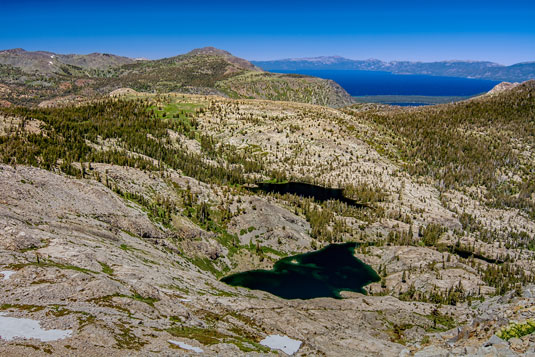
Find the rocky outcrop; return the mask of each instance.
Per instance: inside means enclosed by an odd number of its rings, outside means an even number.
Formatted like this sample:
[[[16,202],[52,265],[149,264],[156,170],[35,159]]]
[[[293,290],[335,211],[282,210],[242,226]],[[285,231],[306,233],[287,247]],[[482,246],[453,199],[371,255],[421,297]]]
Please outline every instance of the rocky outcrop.
[[[495,95],[511,89],[514,88],[520,84],[521,83],[516,82],[516,83],[505,82],[501,82],[490,90],[486,95]]]

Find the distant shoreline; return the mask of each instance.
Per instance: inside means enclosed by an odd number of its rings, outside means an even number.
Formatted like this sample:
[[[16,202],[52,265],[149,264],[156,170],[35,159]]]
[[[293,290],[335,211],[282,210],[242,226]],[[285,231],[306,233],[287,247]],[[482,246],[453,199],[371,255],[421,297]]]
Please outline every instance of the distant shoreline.
[[[352,98],[358,103],[371,103],[395,105],[409,106],[430,105],[447,103],[456,102],[468,99],[474,96],[433,96],[411,95],[371,95],[367,96],[353,96]]]

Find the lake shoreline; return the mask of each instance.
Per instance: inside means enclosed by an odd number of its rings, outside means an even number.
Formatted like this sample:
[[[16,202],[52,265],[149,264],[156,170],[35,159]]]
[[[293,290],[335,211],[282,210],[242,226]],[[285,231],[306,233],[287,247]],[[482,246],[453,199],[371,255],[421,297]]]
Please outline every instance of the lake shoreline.
[[[339,84],[353,97],[366,96],[410,96],[441,97],[445,96],[462,97],[468,97],[487,92],[496,86],[500,81],[458,77],[424,75],[406,74],[397,74],[389,72],[381,71],[343,70],[273,70],[273,72],[292,74],[300,74],[332,80]]]
[[[369,95],[367,96],[352,96],[353,100],[357,103],[370,103],[403,106],[416,106],[431,105],[451,103],[466,100],[478,96],[433,96],[411,95]]]
[[[224,283],[234,286],[239,286],[255,290],[262,290],[285,299],[310,299],[322,297],[341,299],[340,291],[350,291],[365,294],[364,286],[380,281],[380,277],[372,267],[363,262],[355,256],[355,249],[359,243],[349,242],[338,244],[330,244],[323,248],[318,250],[283,258],[276,262],[271,270],[257,269],[233,274],[220,279]]]

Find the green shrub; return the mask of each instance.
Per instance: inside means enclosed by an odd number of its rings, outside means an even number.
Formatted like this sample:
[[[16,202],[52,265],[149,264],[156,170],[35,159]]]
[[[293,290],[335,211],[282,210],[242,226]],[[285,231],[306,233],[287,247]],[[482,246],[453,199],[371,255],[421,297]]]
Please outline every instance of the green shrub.
[[[505,340],[508,340],[512,338],[519,338],[535,332],[535,320],[530,319],[522,323],[517,323],[513,322],[506,326],[502,328],[500,332],[497,333],[497,336]]]

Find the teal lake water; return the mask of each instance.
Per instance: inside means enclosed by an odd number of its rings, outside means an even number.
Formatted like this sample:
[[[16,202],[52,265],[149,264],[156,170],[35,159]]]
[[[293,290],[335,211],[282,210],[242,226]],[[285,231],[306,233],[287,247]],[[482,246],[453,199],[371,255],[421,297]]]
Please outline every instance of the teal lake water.
[[[343,244],[332,244],[320,250],[284,258],[276,262],[272,270],[254,270],[235,274],[222,278],[221,281],[233,286],[240,286],[258,290],[262,290],[286,299],[308,299],[320,297],[328,297],[340,299],[340,291],[351,291],[365,294],[364,286],[380,280],[378,274],[369,266],[353,256],[356,243],[345,243]]]

